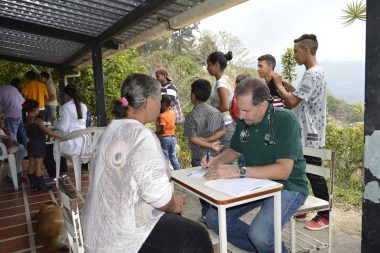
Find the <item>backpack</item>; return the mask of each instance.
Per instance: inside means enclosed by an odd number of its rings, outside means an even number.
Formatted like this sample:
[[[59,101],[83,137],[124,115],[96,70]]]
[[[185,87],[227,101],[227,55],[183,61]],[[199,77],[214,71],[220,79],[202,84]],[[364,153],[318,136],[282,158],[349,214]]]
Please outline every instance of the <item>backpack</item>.
[[[239,110],[236,103],[236,96],[234,95],[232,100],[230,109],[229,110],[230,114],[234,121],[237,121],[239,118]]]

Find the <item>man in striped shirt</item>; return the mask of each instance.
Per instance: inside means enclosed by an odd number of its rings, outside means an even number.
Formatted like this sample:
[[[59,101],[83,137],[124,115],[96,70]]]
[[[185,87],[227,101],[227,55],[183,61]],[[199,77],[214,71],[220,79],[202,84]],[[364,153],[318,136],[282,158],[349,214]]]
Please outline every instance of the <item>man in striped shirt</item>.
[[[266,54],[259,57],[258,60],[257,70],[261,78],[263,78],[268,86],[269,90],[270,88],[270,93],[273,98],[273,106],[275,107],[279,107],[283,108],[286,107],[284,101],[281,96],[277,89],[272,77],[272,76],[275,72],[274,71],[276,65],[276,61],[274,57],[270,54]],[[288,89],[292,90],[290,92],[294,91],[294,87],[293,87],[289,84],[285,82],[283,82],[283,86],[287,89]]]

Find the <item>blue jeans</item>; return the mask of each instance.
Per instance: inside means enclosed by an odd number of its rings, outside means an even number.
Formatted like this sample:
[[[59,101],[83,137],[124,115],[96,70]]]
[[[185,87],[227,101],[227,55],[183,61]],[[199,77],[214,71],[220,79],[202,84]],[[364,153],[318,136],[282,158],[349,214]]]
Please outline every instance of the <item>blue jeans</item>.
[[[13,118],[7,117],[9,118],[6,118],[4,123],[6,128],[7,128],[10,130],[10,134],[14,140],[16,140],[21,144],[23,145],[25,149],[27,148],[28,138],[26,135],[23,124],[22,117],[17,118]]]
[[[173,166],[174,170],[178,170],[180,169],[180,165],[176,155],[176,141],[175,136],[164,136],[166,137],[161,137],[159,138],[161,146],[162,149],[165,156],[166,160],[170,161],[171,165]]]
[[[274,253],[274,221],[273,217],[274,213],[274,205],[273,197],[271,197],[250,203],[230,208],[226,210],[227,233],[227,238],[229,242],[249,252],[270,253]],[[306,196],[298,192],[288,191],[282,191],[281,196],[281,226],[284,227],[291,217],[305,201]],[[206,223],[209,228],[212,229],[218,233],[218,213],[216,207],[211,207],[206,215]],[[247,224],[239,219],[240,217],[259,206],[262,207],[253,220],[250,225]],[[285,253],[288,251],[282,242],[282,252]]]

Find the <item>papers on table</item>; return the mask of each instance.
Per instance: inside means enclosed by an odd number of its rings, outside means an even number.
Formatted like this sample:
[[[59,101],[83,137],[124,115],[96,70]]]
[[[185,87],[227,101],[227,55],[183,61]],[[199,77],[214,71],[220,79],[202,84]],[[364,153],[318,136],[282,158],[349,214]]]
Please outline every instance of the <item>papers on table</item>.
[[[207,170],[208,169],[205,169],[199,166],[200,167],[194,167],[197,169],[194,169],[190,174],[189,172],[188,177],[197,178],[203,178],[204,174],[206,174]]]
[[[203,184],[206,186],[220,192],[236,197],[242,196],[254,193],[260,190],[263,188],[271,186],[276,184],[276,182],[270,180],[266,180],[250,178],[238,178],[236,179],[220,179],[207,181]]]

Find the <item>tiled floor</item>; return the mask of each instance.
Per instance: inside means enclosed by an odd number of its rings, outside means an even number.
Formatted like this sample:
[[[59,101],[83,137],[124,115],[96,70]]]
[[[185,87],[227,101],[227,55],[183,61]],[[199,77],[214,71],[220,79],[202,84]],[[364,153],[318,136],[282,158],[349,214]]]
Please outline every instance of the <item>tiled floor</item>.
[[[17,252],[55,252],[39,244],[35,239],[35,234],[33,231],[33,216],[38,213],[40,206],[49,201],[53,201],[59,204],[59,195],[56,188],[51,189],[50,191],[45,193],[35,190],[31,190],[29,183],[22,183],[17,193],[11,185],[3,182],[3,177],[2,175],[0,186],[0,253]],[[75,189],[75,182],[72,168],[69,164],[69,169],[68,176],[65,181],[69,188],[73,190]],[[85,198],[87,192],[88,180],[88,175],[84,172],[82,175],[82,189],[80,195]],[[27,160],[24,160],[23,165],[24,170],[23,173],[26,177]],[[7,170],[7,162],[4,165],[3,176]],[[58,251],[65,253],[69,251]]]

